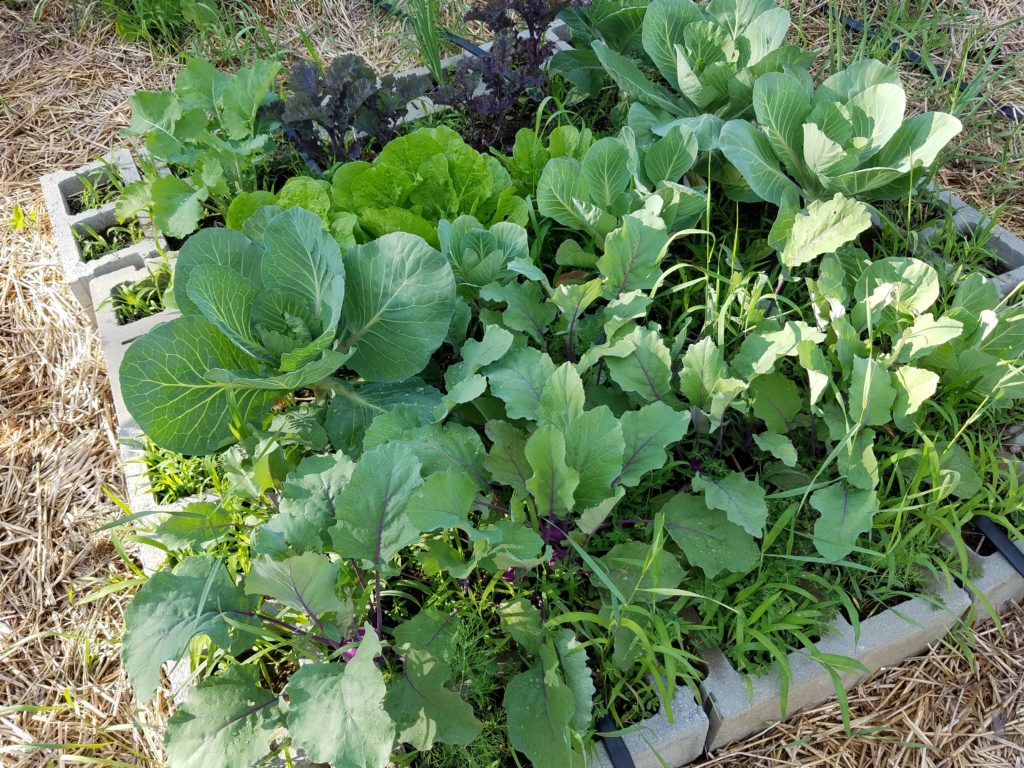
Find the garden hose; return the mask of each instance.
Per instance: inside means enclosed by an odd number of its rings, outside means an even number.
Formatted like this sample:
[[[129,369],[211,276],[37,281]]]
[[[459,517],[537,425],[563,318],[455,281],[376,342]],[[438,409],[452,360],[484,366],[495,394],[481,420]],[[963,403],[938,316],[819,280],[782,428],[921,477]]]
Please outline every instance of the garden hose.
[[[842,12],[830,4],[822,6],[822,10],[843,23],[847,29],[860,33],[870,39],[881,39],[881,35],[854,18]],[[931,70],[919,53],[894,41],[882,41],[892,53],[900,55],[903,59],[924,71],[932,74]],[[1004,117],[1015,123],[1021,122],[1024,118],[1024,109],[1012,104],[1002,104],[991,97],[985,96],[988,102]],[[959,79],[957,86],[961,92],[967,91],[974,81],[965,82]],[[950,82],[953,78],[953,74],[947,68],[942,74],[943,82]],[[984,95],[984,90],[979,92]]]
[[[974,525],[1020,575],[1024,577],[1024,553],[1015,546],[1001,527],[988,517],[974,516],[971,521]]]

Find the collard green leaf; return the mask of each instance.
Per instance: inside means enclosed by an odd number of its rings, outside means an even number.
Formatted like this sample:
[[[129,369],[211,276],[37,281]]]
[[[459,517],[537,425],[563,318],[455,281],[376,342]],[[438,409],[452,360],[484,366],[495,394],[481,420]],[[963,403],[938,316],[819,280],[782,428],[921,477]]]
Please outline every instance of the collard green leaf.
[[[539,516],[564,517],[574,507],[574,493],[580,481],[579,473],[567,465],[566,441],[561,431],[554,426],[541,426],[531,435],[526,444],[524,452],[532,473],[526,484],[535,501]]]
[[[535,420],[540,398],[547,382],[553,374],[556,368],[549,355],[531,347],[527,347],[511,351],[498,362],[491,365],[485,370],[492,392],[504,402],[509,418]]]
[[[160,523],[154,533],[155,537],[169,548],[179,550],[200,548],[205,544],[223,537],[229,532],[233,524],[230,515],[222,505],[208,501],[200,501],[187,504],[184,509],[168,512],[168,518]]]
[[[750,534],[742,527],[730,521],[722,510],[709,508],[701,497],[690,494],[683,493],[673,496],[662,508],[665,518],[665,529],[683,552],[690,563],[700,568],[710,579],[723,571],[746,573],[756,566],[760,558],[760,549]]]
[[[936,319],[929,314],[923,314],[915,318],[911,327],[905,329],[901,337],[897,340],[898,350],[897,361],[903,363],[911,362],[920,358],[941,345],[960,337],[963,331],[963,325],[960,321],[948,316],[942,316]]]
[[[788,73],[768,73],[757,79],[753,89],[753,106],[759,123],[765,127],[767,137],[776,155],[783,163],[790,173],[799,177],[802,168],[803,144],[803,125],[811,107],[810,94],[805,91],[796,75]]]
[[[507,304],[502,313],[502,322],[507,328],[525,333],[540,345],[544,345],[544,337],[548,327],[557,314],[557,307],[547,302],[542,287],[533,281],[525,283],[491,284],[480,290],[481,299]]]
[[[686,113],[670,91],[659,85],[650,82],[636,65],[627,57],[612,50],[601,41],[594,41],[592,47],[602,65],[615,82],[621,92],[631,100],[639,101],[649,106],[667,111],[675,117]]]
[[[475,481],[467,474],[450,470],[430,474],[423,483],[410,498],[405,512],[414,527],[423,532],[444,529],[459,528],[473,534],[474,530],[468,517],[479,490]]]
[[[806,214],[797,213],[785,245],[779,256],[782,264],[790,268],[802,265],[824,254],[833,253],[843,245],[854,240],[857,236],[871,226],[870,215],[865,204],[848,199],[837,193],[830,201],[811,201]]]
[[[536,768],[568,768],[585,765],[582,757],[573,749],[569,731],[574,712],[574,699],[572,691],[563,679],[559,669],[555,650],[543,645],[534,664],[530,669],[515,676],[506,687],[503,703],[507,715],[509,740],[513,748],[525,755]]]
[[[342,612],[344,607],[336,592],[339,579],[339,565],[323,555],[313,552],[302,554],[279,561],[264,557],[253,559],[251,570],[245,580],[245,593],[270,597],[295,610],[314,617],[324,613]]]
[[[669,237],[660,220],[656,220],[657,226],[652,226],[637,216],[628,215],[623,218],[621,226],[605,238],[605,252],[597,261],[598,269],[606,281],[608,298],[616,298],[626,292],[636,290],[647,290],[653,287],[661,274],[660,265],[669,242]]]
[[[543,628],[543,620],[538,609],[525,598],[519,597],[502,604],[499,608],[502,629],[513,638],[518,645],[531,654],[538,655],[545,640],[545,632]]]
[[[579,414],[568,423],[564,430],[566,444],[567,464],[579,474],[579,482],[574,492],[575,506],[577,510],[585,510],[596,506],[613,495],[613,484],[622,472],[625,446],[621,425],[607,406],[599,406]]]
[[[418,539],[421,532],[404,513],[412,494],[423,484],[420,474],[421,465],[410,447],[403,443],[390,443],[366,451],[353,472],[350,480],[334,501],[338,522],[330,531],[335,552],[345,558],[355,558],[372,563],[379,572],[400,550]]]
[[[655,402],[636,410],[628,410],[620,417],[625,447],[623,458],[623,467],[615,482],[624,486],[633,487],[639,484],[646,473],[662,468],[667,461],[666,449],[683,438],[690,422],[690,412],[677,411],[662,402]]]
[[[779,169],[779,162],[768,139],[752,124],[742,120],[731,120],[723,126],[719,139],[720,148],[727,159],[737,168],[751,188],[761,199],[780,205],[787,190],[792,190],[799,195],[800,189]]]
[[[891,420],[891,409],[897,393],[891,382],[891,376],[888,370],[876,360],[855,357],[853,361],[853,373],[849,396],[849,409],[850,417],[859,424],[867,426],[883,426]]]
[[[699,151],[697,138],[689,127],[681,123],[677,123],[668,130],[663,137],[656,141],[643,157],[644,172],[652,185],[662,181],[678,182],[692,167]]]
[[[374,419],[401,405],[411,407],[423,422],[431,419],[435,408],[442,400],[441,392],[414,377],[398,382],[371,382],[337,392],[328,407],[325,423],[325,427],[335,448],[356,457],[361,452],[364,434]]]
[[[662,402],[672,399],[672,368],[669,350],[658,332],[638,326],[623,339],[622,354],[610,355],[604,359],[612,380],[625,391],[635,393],[648,402]]]
[[[687,348],[683,356],[684,367],[679,374],[679,388],[690,403],[708,414],[714,422],[720,422],[726,408],[744,389],[745,385],[741,380],[729,377],[729,371],[721,352],[710,338],[704,338]]]
[[[821,514],[814,526],[814,544],[819,553],[830,562],[838,562],[855,548],[858,537],[871,529],[872,520],[879,508],[878,498],[873,490],[855,489],[840,482],[815,491],[810,498],[810,505]]]
[[[135,341],[127,349],[120,368],[121,386],[126,405],[140,426],[152,440],[167,449],[183,453],[210,453],[232,442],[234,438],[230,429],[234,408],[244,421],[256,420],[267,412],[275,399],[286,392],[279,390],[258,390],[226,382],[209,381],[207,372],[214,369],[225,369],[254,374],[260,373],[258,361],[243,352],[203,317],[182,317],[160,325]]]
[[[565,681],[572,693],[574,702],[574,711],[571,725],[577,733],[586,732],[591,724],[593,707],[596,691],[588,664],[586,648],[578,641],[571,629],[561,629],[555,635],[554,642]]]
[[[579,415],[583,413],[585,402],[585,395],[582,380],[572,363],[563,363],[550,376],[544,385],[536,412],[536,419],[539,424],[555,426],[564,434]]]
[[[306,456],[286,479],[281,494],[278,514],[262,527],[297,553],[321,551],[330,538],[325,535],[335,519],[335,504],[337,498],[351,478],[356,465],[341,452],[328,456]]]
[[[803,399],[796,385],[788,378],[780,373],[772,373],[762,376],[758,376],[751,382],[748,392],[752,403],[754,415],[761,419],[770,431],[782,434],[793,432],[794,420],[803,409]]]
[[[278,704],[278,697],[271,692],[258,686],[258,670],[255,665],[229,666],[223,674],[207,678],[190,690],[187,698],[168,721],[165,740],[170,765],[174,768],[249,768],[270,752],[271,744],[283,719]]]
[[[356,348],[349,365],[367,379],[378,381],[400,381],[421,371],[433,353],[445,339],[455,306],[455,283],[451,267],[443,256],[418,237],[404,233],[393,233],[368,244],[351,248],[344,256],[348,284],[345,308],[345,324],[344,345]]]
[[[554,158],[545,165],[537,187],[537,207],[541,215],[548,217],[569,228],[581,231],[588,231],[588,225],[580,215],[574,200],[588,201],[589,197],[580,162],[572,158]]]
[[[304,665],[293,673],[284,691],[288,699],[287,722],[288,731],[295,744],[314,760],[354,768],[387,768],[396,734],[395,723],[383,708],[386,693],[385,680],[374,659],[382,650],[373,628],[366,624],[364,636],[354,657],[347,663],[325,663]],[[324,727],[327,723],[343,724],[343,727]]]
[[[649,589],[673,589],[681,583],[683,578],[683,571],[675,557],[667,551],[662,551],[653,555],[648,544],[636,540],[616,545],[598,560],[600,564],[621,595],[629,602],[643,602],[667,599],[665,595],[644,592]],[[604,586],[597,575],[591,577],[595,586]]]
[[[697,474],[692,483],[693,490],[703,493],[705,503],[709,508],[724,511],[730,521],[740,526],[753,536],[762,536],[768,513],[765,497],[765,489],[757,482],[749,479],[739,472],[731,472],[723,477],[715,478]]]
[[[195,231],[203,215],[203,204],[209,195],[205,187],[196,187],[172,175],[161,177],[153,181],[151,189],[153,221],[160,231],[172,237],[184,237]]]
[[[528,495],[527,482],[532,473],[525,455],[525,449],[527,434],[507,422],[491,420],[486,423],[485,432],[492,445],[484,464],[495,482],[511,487],[522,496]]]
[[[940,379],[938,374],[926,369],[907,365],[897,368],[894,372],[893,382],[896,388],[896,396],[892,408],[893,422],[901,430],[908,431],[912,430],[912,417],[919,411],[920,407],[934,395],[938,387]]]
[[[760,434],[756,434],[753,439],[759,448],[769,453],[788,467],[793,467],[797,466],[798,456],[797,451],[791,440],[785,435],[772,432],[766,432]]]
[[[398,741],[421,751],[430,750],[436,742],[463,745],[472,743],[481,732],[483,725],[475,717],[471,706],[456,693],[444,687],[450,675],[450,667],[430,652],[414,648],[402,650],[403,659],[402,674],[392,681],[383,706],[394,721],[398,731]]]
[[[231,621],[240,621],[252,608],[252,602],[232,580],[221,562],[211,557],[191,557],[184,560],[175,572],[156,572],[143,586],[125,612],[125,629],[121,656],[138,700],[147,701],[159,686],[161,666],[165,661],[178,659],[185,651],[191,639],[202,634],[208,636],[219,646],[226,647],[231,644]]]

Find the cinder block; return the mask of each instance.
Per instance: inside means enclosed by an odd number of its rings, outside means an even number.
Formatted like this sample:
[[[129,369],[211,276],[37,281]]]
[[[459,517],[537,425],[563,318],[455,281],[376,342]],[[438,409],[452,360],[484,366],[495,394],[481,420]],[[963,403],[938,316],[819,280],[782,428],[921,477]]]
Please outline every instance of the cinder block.
[[[743,675],[737,672],[719,649],[709,649],[701,654],[708,667],[708,674],[701,686],[709,708],[708,750],[718,749],[750,735],[805,708],[823,703],[836,695],[835,683],[827,670],[806,652],[792,652],[788,657],[791,674],[785,711],[782,706],[781,679],[777,668],[758,675]],[[815,644],[822,653],[853,658],[855,653],[853,630],[843,618],[837,617],[832,621],[833,630]],[[845,687],[856,681],[856,672],[841,675]]]
[[[984,596],[984,600],[977,594],[971,594],[971,600],[976,609],[976,618],[980,621],[990,618],[990,607],[997,615],[1009,602],[1021,602],[1024,598],[1024,579],[998,551],[984,557],[972,551],[969,556],[971,562],[980,572],[972,581],[972,587]],[[1024,543],[1014,541],[1014,545],[1024,553]]]
[[[1006,297],[1024,281],[1024,267],[1019,267],[995,276],[995,282],[1001,299]]]
[[[68,199],[83,189],[82,177],[97,178],[105,168],[104,161],[96,161],[72,171],[60,171],[42,176],[40,182],[65,280],[78,300],[91,316],[91,299],[88,288],[89,282],[96,276],[108,273],[126,265],[141,263],[138,254],[140,243],[120,250],[90,262],[82,261],[80,248],[74,233],[84,233],[88,226],[99,233],[118,222],[112,203],[99,208],[72,214]],[[104,160],[115,167],[125,184],[139,180],[140,176],[130,153],[122,148],[106,154]],[[148,219],[139,216],[145,234],[151,235]]]
[[[177,310],[166,309],[156,314],[125,325],[118,325],[115,310],[107,300],[116,286],[126,282],[135,282],[147,276],[146,262],[159,254],[154,243],[149,242],[147,248],[137,250],[142,263],[129,266],[96,277],[90,284],[90,304],[100,338],[118,423],[124,425],[132,420],[125,406],[120,388],[119,367],[129,344],[158,325],[181,315]]]
[[[914,597],[860,623],[860,633],[853,655],[868,671],[859,678],[865,677],[883,667],[897,664],[907,658],[923,651],[931,644],[945,636],[970,607],[971,599],[965,592],[954,584],[935,584],[929,591],[935,598]]]
[[[690,689],[685,686],[678,686],[667,713],[664,707],[658,714],[641,722],[637,730],[624,736],[623,740],[632,758],[635,768],[677,768],[688,764],[699,757],[704,751],[709,725],[709,719],[703,708],[695,699]],[[607,752],[603,756],[607,761]]]

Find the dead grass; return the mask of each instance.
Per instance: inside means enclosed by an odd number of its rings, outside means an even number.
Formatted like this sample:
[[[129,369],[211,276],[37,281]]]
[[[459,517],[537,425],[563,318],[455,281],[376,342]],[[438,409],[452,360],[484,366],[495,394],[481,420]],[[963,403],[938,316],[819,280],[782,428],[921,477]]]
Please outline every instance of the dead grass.
[[[16,234],[0,223],[0,596],[0,766],[54,766],[57,749],[24,749],[23,744],[97,744],[95,748],[70,751],[93,756],[152,766],[153,734],[127,725],[139,719],[119,661],[117,639],[121,631],[123,599],[117,598],[74,606],[68,592],[80,596],[96,584],[129,574],[106,535],[94,532],[112,511],[102,492],[102,486],[122,484],[117,464],[109,390],[98,345],[69,292],[60,283],[51,241],[40,225]],[[28,705],[37,711],[10,710]]]
[[[838,707],[830,703],[772,727],[759,736],[731,748],[700,764],[704,768],[766,768],[770,766],[800,766],[804,768],[877,768],[897,766],[924,768],[1020,768],[1024,761],[1024,609],[1018,605],[1004,614],[1002,631],[990,623],[978,632],[973,664],[956,651],[939,645],[926,655],[909,659],[899,666],[885,670],[849,693],[854,736],[846,737]]]

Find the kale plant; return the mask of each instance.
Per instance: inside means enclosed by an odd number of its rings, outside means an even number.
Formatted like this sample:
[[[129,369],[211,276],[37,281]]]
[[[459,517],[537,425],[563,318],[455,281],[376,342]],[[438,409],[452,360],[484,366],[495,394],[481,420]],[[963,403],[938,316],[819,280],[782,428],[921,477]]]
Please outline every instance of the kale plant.
[[[422,76],[396,77],[390,74],[380,79],[360,56],[353,54],[338,56],[325,67],[316,62],[298,62],[290,71],[286,99],[268,106],[267,115],[281,123],[284,133],[313,172],[319,174],[337,162],[359,159],[371,148],[380,149],[395,136],[399,120],[405,116],[408,103],[424,93],[430,79]]]

